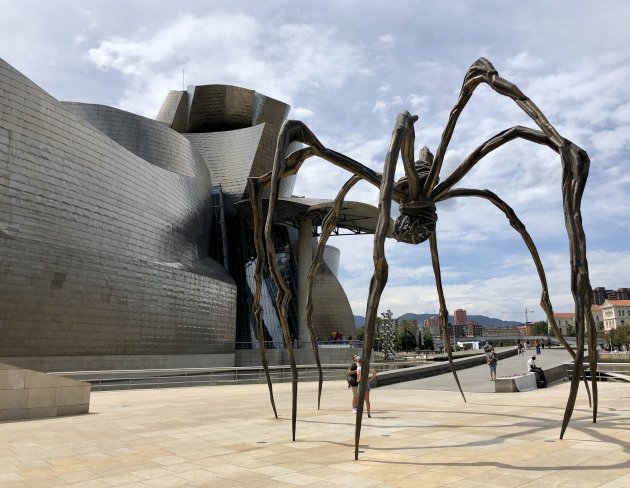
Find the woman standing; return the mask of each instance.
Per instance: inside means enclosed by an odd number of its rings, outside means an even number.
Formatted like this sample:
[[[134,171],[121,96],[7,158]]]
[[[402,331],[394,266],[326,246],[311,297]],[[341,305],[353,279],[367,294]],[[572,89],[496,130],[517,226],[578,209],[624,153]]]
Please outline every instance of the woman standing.
[[[370,391],[370,382],[376,378],[376,372],[374,369],[370,369],[364,397],[368,416],[368,418],[371,418]],[[361,380],[362,368],[362,361],[361,357],[357,356],[356,360],[357,366],[357,379],[360,383]]]
[[[486,355],[487,363],[489,365],[490,371],[491,381],[495,381],[496,379],[496,371],[498,360],[498,356],[493,347]]]

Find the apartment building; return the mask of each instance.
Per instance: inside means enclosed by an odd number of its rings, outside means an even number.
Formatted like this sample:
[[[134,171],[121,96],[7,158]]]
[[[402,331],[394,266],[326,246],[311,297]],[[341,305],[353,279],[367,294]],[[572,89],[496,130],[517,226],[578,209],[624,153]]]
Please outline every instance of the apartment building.
[[[609,300],[607,299],[601,307],[603,319],[604,327],[606,331],[616,328],[623,325],[630,325],[630,300]]]

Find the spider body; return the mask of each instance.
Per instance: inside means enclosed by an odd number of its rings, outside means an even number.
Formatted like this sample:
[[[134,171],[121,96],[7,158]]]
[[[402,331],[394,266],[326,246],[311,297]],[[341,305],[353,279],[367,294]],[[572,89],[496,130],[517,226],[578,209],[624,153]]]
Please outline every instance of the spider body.
[[[292,120],[286,121],[279,134],[272,172],[257,178],[250,178],[248,184],[253,216],[254,236],[257,251],[256,290],[253,307],[258,331],[262,335],[262,316],[260,298],[262,272],[265,262],[277,287],[276,303],[293,377],[292,404],[292,433],[295,441],[297,406],[297,375],[287,317],[290,294],[278,267],[272,235],[280,184],[283,177],[295,174],[307,158],[317,156],[347,171],[352,175],[338,194],[330,211],[324,220],[316,254],[310,269],[306,320],[319,373],[319,405],[323,378],[315,334],[312,327],[312,284],[323,255],[323,249],[335,225],[346,194],[359,180],[367,181],[379,189],[379,214],[374,236],[374,273],[370,283],[366,310],[363,367],[369,369],[380,299],[388,278],[388,266],[385,254],[385,240],[389,235],[402,242],[417,244],[428,240],[440,308],[440,323],[452,373],[465,400],[453,361],[447,326],[448,314],[441,278],[436,230],[437,217],[436,203],[452,198],[472,197],[486,199],[502,212],[523,240],[530,253],[538,274],[542,290],[540,303],[556,336],[574,358],[574,372],[560,432],[562,439],[572,414],[582,373],[585,344],[587,334],[593,396],[593,423],[597,413],[596,352],[596,329],[591,311],[592,297],[580,207],[590,162],[586,152],[560,135],[538,107],[514,84],[501,77],[488,60],[480,57],[468,71],[434,157],[426,147],[421,150],[418,160],[414,161],[414,124],[419,118],[404,112],[398,115],[385,161],[382,174],[344,155],[324,146],[303,122]],[[504,144],[519,138],[549,147],[558,154],[562,167],[562,189],[565,223],[570,246],[571,290],[575,300],[577,346],[574,351],[564,339],[555,321],[543,266],[534,242],[523,224],[506,202],[489,190],[469,188],[452,188],[484,157]],[[471,152],[452,173],[440,183],[441,166],[458,118],[476,88],[482,83],[514,102],[530,117],[538,129],[516,126],[496,134]],[[358,456],[364,397],[367,382],[367,374],[360,381],[355,436],[355,460]],[[260,341],[261,358],[265,368],[271,401],[275,412],[271,379],[266,364],[264,341]],[[269,203],[263,225],[262,191],[268,184],[270,188]],[[400,214],[391,230],[391,202],[398,202]],[[406,175],[394,182],[395,169],[400,158]],[[291,145],[297,142],[305,146],[290,153]],[[588,395],[591,402],[590,391],[584,375]]]
[[[427,240],[435,232],[437,220],[436,204],[425,195],[423,190],[433,162],[433,155],[426,146],[420,152],[419,158],[414,164],[414,170],[422,191],[415,195],[413,201],[404,201],[399,204],[400,214],[395,221],[392,237],[398,241],[413,244],[418,244]],[[409,180],[405,174],[395,183],[394,188],[404,194],[409,194]]]

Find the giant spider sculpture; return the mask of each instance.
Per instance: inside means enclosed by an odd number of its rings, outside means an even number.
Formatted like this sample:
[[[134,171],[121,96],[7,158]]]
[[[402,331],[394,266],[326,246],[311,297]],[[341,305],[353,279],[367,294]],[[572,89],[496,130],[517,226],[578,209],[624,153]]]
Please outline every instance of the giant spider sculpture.
[[[453,363],[447,325],[448,314],[442,286],[436,232],[436,203],[455,197],[476,197],[486,199],[504,213],[512,227],[519,233],[531,254],[540,280],[542,290],[540,303],[556,336],[573,357],[575,365],[560,433],[562,439],[572,414],[583,369],[585,334],[588,333],[589,369],[596,372],[596,333],[591,309],[592,297],[580,207],[590,162],[586,152],[560,135],[534,103],[514,84],[501,77],[487,59],[481,57],[468,69],[457,101],[450,115],[435,156],[425,147],[420,150],[418,161],[414,161],[414,124],[418,118],[405,112],[398,115],[382,175],[346,156],[323,146],[303,122],[290,120],[284,123],[279,134],[272,172],[247,181],[253,214],[254,236],[257,255],[256,270],[256,288],[253,307],[258,337],[263,337],[262,310],[260,302],[262,274],[266,262],[277,288],[276,303],[292,372],[292,436],[295,441],[297,405],[297,374],[287,318],[288,304],[291,296],[278,268],[272,234],[280,184],[283,177],[295,174],[307,158],[317,156],[346,170],[353,175],[340,191],[322,224],[322,232],[308,277],[307,323],[319,372],[318,408],[320,403],[323,378],[312,321],[312,285],[323,255],[325,244],[336,224],[345,195],[361,179],[379,188],[379,214],[374,237],[374,274],[371,280],[367,304],[362,368],[369,369],[375,333],[376,317],[380,299],[388,278],[388,265],[384,250],[385,239],[390,235],[399,241],[416,245],[428,239],[440,306],[440,326],[445,338],[449,363],[462,397],[466,401]],[[564,216],[570,248],[571,288],[575,304],[577,346],[574,351],[563,337],[554,320],[544,269],[535,245],[524,225],[509,206],[493,192],[479,189],[453,188],[483,157],[514,139],[522,139],[547,146],[558,153],[562,166],[562,188]],[[447,148],[459,116],[475,90],[483,82],[496,92],[511,99],[534,121],[540,130],[519,126],[512,127],[493,136],[470,153],[453,172],[440,183],[440,172]],[[364,397],[368,375],[361,375],[355,433],[355,460],[358,456]],[[277,415],[263,341],[260,340],[261,359],[266,373],[272,407]],[[597,415],[597,384],[592,373],[592,397],[585,379],[589,400],[593,408],[593,423]],[[263,219],[262,190],[267,186],[271,187],[264,228]],[[399,204],[400,215],[390,230],[392,200]],[[405,174],[399,181],[393,181],[399,156],[403,162]],[[293,143],[302,143],[301,148],[288,154]]]

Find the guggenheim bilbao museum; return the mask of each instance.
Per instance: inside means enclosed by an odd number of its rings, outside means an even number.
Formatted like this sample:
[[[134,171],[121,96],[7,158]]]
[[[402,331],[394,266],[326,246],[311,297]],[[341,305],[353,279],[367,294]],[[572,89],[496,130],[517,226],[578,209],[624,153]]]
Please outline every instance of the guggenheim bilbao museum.
[[[264,174],[272,170],[277,134],[291,107],[249,89],[224,85],[189,86],[186,91],[170,91],[154,120],[103,105],[58,101],[4,61],[0,59],[0,362],[46,371],[173,367],[239,366],[239,350],[257,351],[261,339],[272,349],[281,350],[284,346],[275,305],[275,287],[267,272],[263,279],[264,338],[258,337],[251,307],[256,257],[251,232],[251,211],[246,190],[248,177]],[[282,272],[292,294],[289,322],[294,341],[310,341],[305,323],[307,277],[322,218],[333,204],[328,200],[292,196],[293,177],[283,181],[274,238]],[[329,246],[314,285],[314,326],[319,337],[328,337],[332,331],[342,331],[346,338],[354,333],[353,315],[346,296],[337,279],[339,250]],[[373,232],[377,209],[363,203],[346,202],[338,229],[353,233]]]

